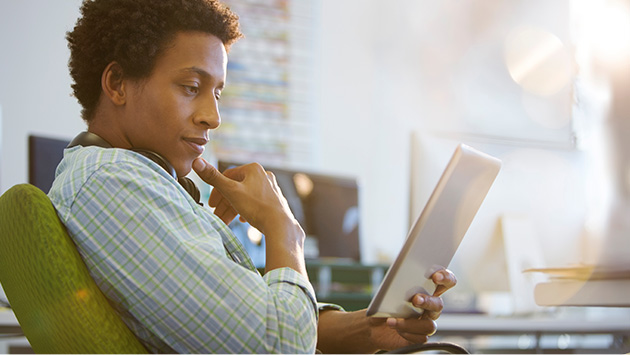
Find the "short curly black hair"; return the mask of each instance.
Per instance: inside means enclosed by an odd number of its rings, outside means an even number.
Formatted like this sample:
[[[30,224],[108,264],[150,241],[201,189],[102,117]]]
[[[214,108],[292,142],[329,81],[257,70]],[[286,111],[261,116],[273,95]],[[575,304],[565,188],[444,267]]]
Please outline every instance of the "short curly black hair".
[[[69,69],[74,82],[72,86],[75,96],[83,107],[82,118],[89,123],[92,119],[101,94],[101,75],[109,63],[116,61],[121,67],[126,78],[142,79],[150,75],[158,56],[180,31],[199,31],[212,34],[220,39],[229,51],[229,46],[242,36],[239,26],[238,17],[229,8],[215,0],[84,0],[81,9],[81,15],[73,30],[67,33],[66,37],[70,51]]]

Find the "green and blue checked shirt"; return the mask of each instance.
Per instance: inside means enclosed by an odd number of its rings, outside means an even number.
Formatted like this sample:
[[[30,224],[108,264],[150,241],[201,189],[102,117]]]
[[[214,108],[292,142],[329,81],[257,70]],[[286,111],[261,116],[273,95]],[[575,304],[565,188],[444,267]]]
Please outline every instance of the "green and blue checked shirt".
[[[93,147],[75,147],[67,150],[57,170],[57,175],[49,196],[97,284],[121,315],[128,326],[153,352],[204,353],[311,353],[316,350],[317,306],[314,290],[308,280],[294,270],[286,268],[271,271],[262,276],[255,269],[249,257],[229,228],[206,207],[199,206],[177,182],[155,163],[137,153],[128,150]]]

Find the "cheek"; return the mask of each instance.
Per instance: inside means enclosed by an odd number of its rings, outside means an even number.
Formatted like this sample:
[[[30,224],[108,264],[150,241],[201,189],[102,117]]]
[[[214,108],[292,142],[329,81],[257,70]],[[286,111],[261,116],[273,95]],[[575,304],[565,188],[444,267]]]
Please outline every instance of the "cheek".
[[[180,114],[175,107],[161,104],[163,105],[156,105],[147,109],[145,113],[147,118],[146,120],[152,127],[148,130],[153,133],[163,137],[174,136],[178,133],[182,124],[179,122],[183,121],[179,117]]]
[[[154,115],[164,127],[170,127],[171,130],[178,127],[182,127],[186,124],[187,120],[191,115],[189,103],[184,102],[184,100],[177,100],[171,97],[169,101],[165,100],[162,101],[152,109]]]
[[[167,123],[169,117],[173,117],[182,105],[177,98],[171,89],[158,89],[165,85],[153,85],[151,89],[145,88],[142,99],[139,102],[138,109],[144,111],[140,114],[148,115],[154,122],[163,124]]]

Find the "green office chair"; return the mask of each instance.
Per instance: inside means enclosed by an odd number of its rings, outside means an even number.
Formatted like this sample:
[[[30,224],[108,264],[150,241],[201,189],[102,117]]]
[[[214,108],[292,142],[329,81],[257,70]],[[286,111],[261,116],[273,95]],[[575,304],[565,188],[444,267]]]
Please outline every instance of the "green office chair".
[[[38,353],[148,353],[146,349],[125,324],[109,303],[92,279],[73,242],[68,235],[47,195],[33,185],[21,184],[13,187],[0,197],[0,282],[24,333],[34,351]]]

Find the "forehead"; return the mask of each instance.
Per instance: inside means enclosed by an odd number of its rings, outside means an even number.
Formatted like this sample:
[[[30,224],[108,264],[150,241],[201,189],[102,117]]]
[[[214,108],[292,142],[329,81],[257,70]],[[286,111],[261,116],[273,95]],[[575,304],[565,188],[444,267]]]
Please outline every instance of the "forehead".
[[[223,79],[225,75],[227,63],[227,53],[224,45],[218,37],[204,32],[178,32],[162,53],[157,59],[154,68],[156,72],[169,72],[189,70],[194,67],[196,72],[205,72],[215,78]]]

